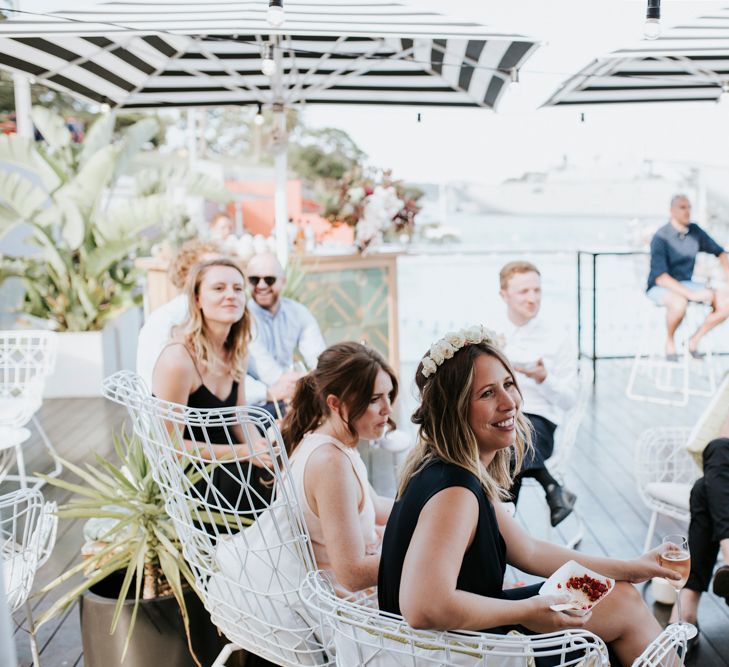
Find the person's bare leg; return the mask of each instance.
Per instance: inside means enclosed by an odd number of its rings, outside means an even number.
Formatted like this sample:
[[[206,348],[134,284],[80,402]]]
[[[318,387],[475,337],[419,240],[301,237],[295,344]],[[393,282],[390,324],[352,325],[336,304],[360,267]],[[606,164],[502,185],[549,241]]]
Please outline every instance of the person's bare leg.
[[[726,290],[715,291],[715,296],[712,304],[712,312],[708,314],[704,321],[688,341],[688,346],[690,351],[696,351],[700,340],[708,332],[729,318],[729,292]]]
[[[677,329],[685,316],[688,300],[679,294],[670,291],[665,295],[664,304],[666,308],[666,319],[667,335],[665,347],[665,353],[668,355],[676,354],[676,348],[674,338]]]
[[[585,627],[599,636],[606,642],[610,643],[611,647],[618,657],[622,665],[630,665],[661,632],[660,626],[634,586],[626,582],[617,582],[613,590],[594,610]]]

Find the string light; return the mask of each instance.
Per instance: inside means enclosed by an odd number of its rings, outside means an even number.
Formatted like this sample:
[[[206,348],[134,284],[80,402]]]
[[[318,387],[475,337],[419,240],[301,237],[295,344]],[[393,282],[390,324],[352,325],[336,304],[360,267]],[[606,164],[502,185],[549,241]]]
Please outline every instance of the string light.
[[[272,50],[270,44],[266,43],[263,47],[262,54],[262,62],[261,69],[264,75],[271,77],[276,73],[277,67],[272,55]]]
[[[519,69],[515,67],[514,67],[510,69],[510,74],[511,84],[514,85],[519,84],[520,81],[519,76]]]
[[[254,124],[258,126],[261,126],[264,122],[264,117],[262,113],[262,105],[258,103],[258,107],[257,112],[254,118]]]
[[[646,15],[643,31],[644,37],[651,40],[656,39],[659,37],[661,31],[660,20],[660,0],[647,0]]]
[[[267,22],[273,27],[280,27],[283,23],[285,19],[285,15],[283,7],[283,0],[269,0],[269,4],[267,14]]]
[[[102,103],[99,108],[101,113],[103,114],[107,114],[110,112],[111,108],[109,104],[107,103]]]

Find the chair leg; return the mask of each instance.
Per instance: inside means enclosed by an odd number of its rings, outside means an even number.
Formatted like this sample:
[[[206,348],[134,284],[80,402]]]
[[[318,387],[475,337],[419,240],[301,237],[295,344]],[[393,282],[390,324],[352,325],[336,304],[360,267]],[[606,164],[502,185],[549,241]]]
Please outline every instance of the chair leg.
[[[51,477],[58,477],[63,469],[59,456],[42,426],[36,415],[33,415],[32,420],[40,436],[54,463],[54,467],[52,471],[46,474]]]
[[[646,537],[643,551],[644,553],[650,550],[656,526],[658,513],[654,511],[651,516]]]
[[[238,650],[241,648],[233,643],[229,643],[223,648],[215,660],[211,667],[225,667],[226,662],[233,652]]]
[[[40,667],[40,662],[35,629],[30,601],[27,599],[24,605],[29,629],[29,638],[33,663],[33,667]]]
[[[15,447],[16,457],[16,461],[18,472],[17,476],[15,475],[8,475],[7,478],[11,480],[17,479],[18,480],[22,489],[26,489],[28,480],[25,467],[24,457],[22,449],[22,444],[17,444]]]

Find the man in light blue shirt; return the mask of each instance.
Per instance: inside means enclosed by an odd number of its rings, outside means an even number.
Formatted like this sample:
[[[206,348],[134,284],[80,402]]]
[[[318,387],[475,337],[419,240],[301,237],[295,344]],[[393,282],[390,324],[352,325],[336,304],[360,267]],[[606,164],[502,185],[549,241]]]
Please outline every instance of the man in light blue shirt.
[[[305,306],[295,301],[280,296],[286,281],[283,268],[274,254],[265,253],[252,257],[248,264],[246,272],[253,299],[250,308],[253,315],[253,337],[256,342],[264,346],[279,365],[282,373],[293,369],[294,351],[298,350],[306,365],[310,369],[316,366],[319,354],[325,349],[326,345],[316,320]]]

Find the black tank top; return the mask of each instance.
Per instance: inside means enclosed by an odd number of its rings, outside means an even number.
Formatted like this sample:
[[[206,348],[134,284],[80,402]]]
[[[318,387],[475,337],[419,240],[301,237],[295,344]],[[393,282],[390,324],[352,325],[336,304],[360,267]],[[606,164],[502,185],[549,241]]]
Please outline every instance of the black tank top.
[[[457,589],[484,596],[502,598],[503,581],[506,565],[506,545],[500,533],[493,506],[476,476],[461,467],[436,459],[411,478],[401,498],[395,502],[385,530],[379,569],[378,584],[379,609],[400,615],[399,592],[404,560],[422,509],[432,496],[445,489],[456,486],[467,488],[477,497],[479,510],[477,529],[472,543],[465,553],[457,581]]]
[[[238,389],[238,381],[233,381],[230,393],[226,398],[222,400],[207,388],[205,384],[201,384],[195,391],[190,394],[187,403],[188,407],[204,409],[217,409],[234,407],[237,405]],[[207,427],[207,433],[211,443],[216,444],[228,444],[229,438],[234,442],[238,442],[234,435],[234,433],[231,429],[228,436],[224,427],[221,426],[217,427]],[[206,442],[201,427],[189,427],[186,432],[185,437],[200,442]]]

